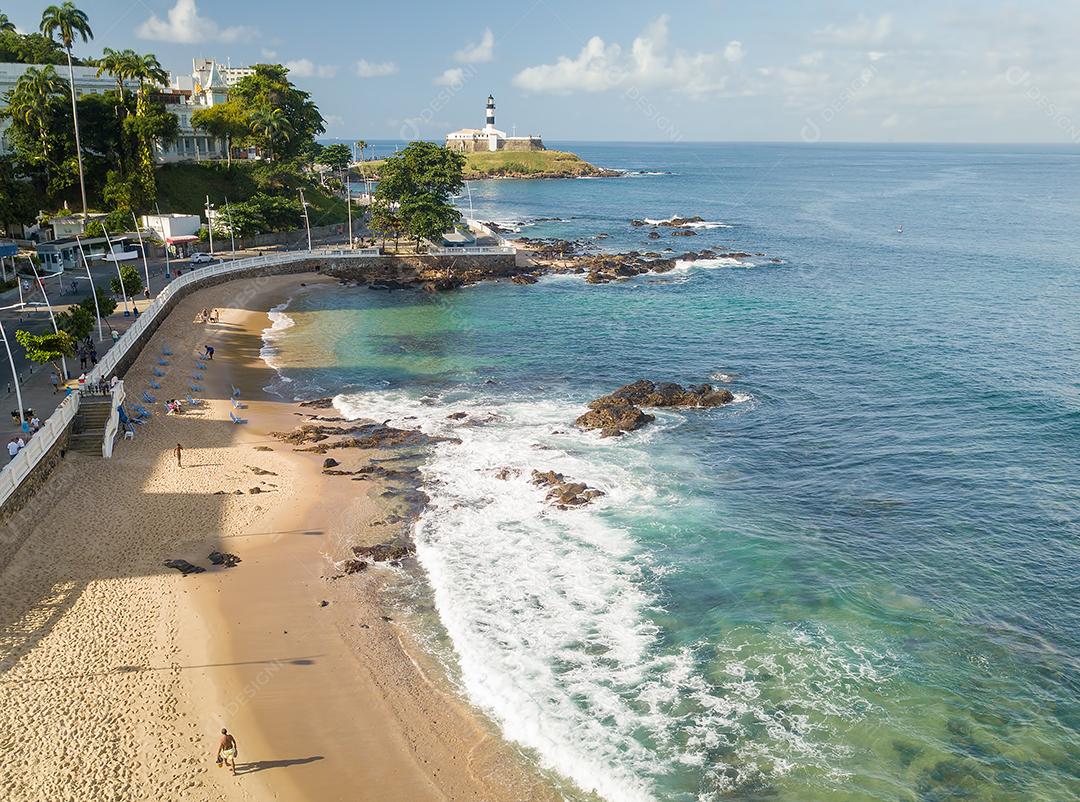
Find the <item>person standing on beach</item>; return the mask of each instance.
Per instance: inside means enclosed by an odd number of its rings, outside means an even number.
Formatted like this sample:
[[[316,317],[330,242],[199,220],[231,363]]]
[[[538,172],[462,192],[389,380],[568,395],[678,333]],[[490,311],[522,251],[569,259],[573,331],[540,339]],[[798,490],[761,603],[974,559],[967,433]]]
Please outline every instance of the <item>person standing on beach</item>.
[[[235,738],[228,732],[226,728],[221,728],[222,737],[219,743],[217,754],[217,761],[222,764],[230,768],[233,775],[236,775],[236,758],[238,755],[238,750]]]
[[[177,461],[177,465],[182,468],[182,446],[178,443],[175,448],[174,451]]]

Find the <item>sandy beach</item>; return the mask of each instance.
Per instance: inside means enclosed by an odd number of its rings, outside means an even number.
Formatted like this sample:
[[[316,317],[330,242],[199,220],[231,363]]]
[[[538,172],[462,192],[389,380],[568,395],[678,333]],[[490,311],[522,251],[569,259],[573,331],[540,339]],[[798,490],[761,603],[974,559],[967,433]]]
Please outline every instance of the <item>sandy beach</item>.
[[[187,396],[195,355],[208,343],[217,349],[203,376],[202,404],[178,416],[164,416],[161,404],[133,441],[118,442],[112,461],[70,454],[29,508],[9,525],[32,528],[25,544],[0,574],[0,797],[6,800],[320,800],[557,799],[548,781],[497,735],[491,723],[465,705],[438,667],[381,599],[388,585],[422,581],[415,568],[374,567],[345,577],[337,567],[354,546],[383,543],[408,524],[408,494],[392,481],[323,474],[321,454],[301,453],[272,436],[320,413],[263,392],[275,376],[260,357],[261,331],[269,325],[265,310],[326,278],[308,275],[239,281],[202,290],[180,302],[125,377],[130,399],[139,398],[165,345],[172,351],[157,400]],[[222,726],[233,732],[239,745],[238,777],[214,766],[214,755]],[[355,469],[387,455],[356,448],[334,452],[343,469]],[[241,389],[243,425],[229,422],[231,385]],[[233,568],[213,566],[207,556],[214,550],[237,555],[242,561]],[[162,563],[179,557],[207,570],[186,576]],[[217,307],[218,323],[193,323],[200,309]],[[177,467],[173,448],[183,445],[183,467]]]

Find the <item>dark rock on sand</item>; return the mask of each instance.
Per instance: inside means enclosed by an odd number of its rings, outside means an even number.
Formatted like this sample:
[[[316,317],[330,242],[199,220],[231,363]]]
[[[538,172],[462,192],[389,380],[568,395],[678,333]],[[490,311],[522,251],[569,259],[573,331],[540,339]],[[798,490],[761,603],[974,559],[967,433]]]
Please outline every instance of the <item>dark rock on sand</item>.
[[[333,408],[333,397],[327,397],[325,398],[317,399],[300,403],[299,406],[321,409]]]
[[[385,543],[369,546],[355,546],[351,548],[356,557],[369,559],[374,562],[395,562],[410,556],[414,551],[412,545],[400,540],[393,540]]]
[[[187,561],[182,559],[170,559],[163,562],[166,567],[175,569],[179,571],[184,575],[201,573],[206,570],[202,567],[194,565]]]
[[[225,553],[217,551],[213,551],[207,556],[212,564],[222,566],[226,568],[234,567],[242,561],[237,555],[230,553]]]
[[[263,492],[263,491],[260,487],[256,486],[251,488],[250,488],[248,492],[250,494],[259,494]]]
[[[247,466],[254,474],[259,475],[277,476],[278,475],[274,472],[257,467],[253,466]]]
[[[260,445],[261,446],[255,446],[253,450],[264,452],[272,452],[273,448],[272,447]]]
[[[340,463],[336,460],[332,458],[326,458],[323,462],[322,469],[327,469],[337,467]]]
[[[368,566],[367,561],[356,559],[348,559],[343,565],[343,570],[345,574],[354,574],[366,570]]]

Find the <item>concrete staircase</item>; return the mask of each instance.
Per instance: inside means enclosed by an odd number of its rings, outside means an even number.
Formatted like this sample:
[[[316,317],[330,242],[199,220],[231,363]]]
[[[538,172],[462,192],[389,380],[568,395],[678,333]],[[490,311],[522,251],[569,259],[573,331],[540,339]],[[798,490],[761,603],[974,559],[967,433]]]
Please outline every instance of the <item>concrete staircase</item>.
[[[112,400],[110,395],[104,396],[85,396],[80,399],[79,409],[75,418],[68,446],[69,450],[101,458],[105,429],[111,413]]]

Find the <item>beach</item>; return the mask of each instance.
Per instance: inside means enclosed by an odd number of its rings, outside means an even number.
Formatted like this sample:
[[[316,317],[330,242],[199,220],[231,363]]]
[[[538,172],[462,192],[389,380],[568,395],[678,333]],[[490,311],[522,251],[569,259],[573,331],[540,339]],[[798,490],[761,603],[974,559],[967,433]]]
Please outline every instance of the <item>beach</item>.
[[[497,736],[493,725],[468,707],[440,668],[382,601],[387,587],[420,580],[415,570],[377,565],[347,577],[337,567],[354,546],[382,543],[410,526],[408,494],[388,479],[323,474],[323,455],[297,452],[269,433],[287,432],[319,412],[263,392],[276,376],[260,356],[268,309],[329,279],[304,275],[239,281],[198,291],[177,305],[124,378],[131,400],[138,399],[165,346],[171,351],[152,420],[107,461],[71,453],[13,525],[32,528],[26,542],[0,575],[0,750],[0,796],[7,800],[520,799],[555,798],[546,781]],[[160,401],[188,395],[195,355],[209,343],[216,350],[201,379],[200,405],[165,417]],[[238,777],[214,766],[222,726],[235,735],[239,748]],[[360,448],[333,452],[345,471],[388,455]],[[208,562],[213,550],[236,555],[242,562],[228,569]],[[207,570],[185,576],[164,564],[180,558]],[[218,308],[218,323],[193,323],[203,308]],[[231,386],[240,388],[241,409],[230,406]],[[176,444],[181,443],[183,468],[176,465]],[[247,422],[232,425],[230,410]]]

